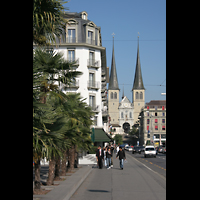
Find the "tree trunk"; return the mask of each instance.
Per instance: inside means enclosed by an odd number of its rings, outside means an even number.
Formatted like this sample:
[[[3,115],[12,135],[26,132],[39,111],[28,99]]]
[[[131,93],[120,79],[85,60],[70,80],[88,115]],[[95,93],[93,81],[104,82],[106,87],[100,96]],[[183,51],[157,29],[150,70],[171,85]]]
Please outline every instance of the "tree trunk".
[[[74,152],[75,149],[73,144],[69,150],[69,164],[70,162],[69,171],[70,171],[74,170],[74,164],[75,158],[74,155],[75,157]]]
[[[53,185],[53,182],[55,174],[55,159],[53,156],[49,161],[49,169],[47,183],[45,184],[49,185]]]
[[[61,170],[61,176],[66,176],[66,172],[67,168],[66,166],[67,156],[67,152],[65,151],[62,159]]]
[[[57,179],[59,180],[60,178],[60,157],[59,155],[56,159],[55,166],[55,176],[54,180]]]
[[[35,177],[34,186],[35,184],[34,189],[36,190],[40,190],[41,189],[40,176],[40,159],[37,159],[37,160],[34,165],[35,171]]]
[[[75,155],[75,162],[74,167],[77,168],[78,168],[78,156],[77,145],[75,145],[75,153],[74,151]]]

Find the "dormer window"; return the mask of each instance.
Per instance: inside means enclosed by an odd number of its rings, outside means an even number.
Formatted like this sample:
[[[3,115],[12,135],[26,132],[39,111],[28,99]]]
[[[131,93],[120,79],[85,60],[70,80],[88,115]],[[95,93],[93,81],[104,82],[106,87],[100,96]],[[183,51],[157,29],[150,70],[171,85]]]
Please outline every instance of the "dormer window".
[[[87,16],[88,16],[87,12],[83,11],[82,13],[81,11],[81,15],[82,19],[87,20]]]

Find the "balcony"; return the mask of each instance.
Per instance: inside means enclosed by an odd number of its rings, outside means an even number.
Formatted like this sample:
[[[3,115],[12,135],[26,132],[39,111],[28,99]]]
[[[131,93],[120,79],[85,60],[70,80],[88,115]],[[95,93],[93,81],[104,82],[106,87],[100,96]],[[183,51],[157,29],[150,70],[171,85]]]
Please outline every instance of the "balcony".
[[[68,58],[67,61],[71,66],[72,70],[76,70],[76,69],[79,65],[79,58]]]
[[[100,66],[100,62],[97,60],[92,59],[88,59],[87,62],[87,66],[88,68],[91,67],[98,69]]]
[[[62,44],[67,43],[84,43],[93,45],[98,46],[99,46],[97,40],[93,40],[89,38],[87,39],[82,39],[82,40],[75,37],[65,37],[67,38],[63,40],[63,39],[59,42],[56,43],[60,43]]]
[[[96,81],[88,81],[87,84],[88,89],[96,89],[96,90],[100,89],[100,83]]]
[[[74,81],[65,87],[70,88],[79,88],[79,80],[76,80]]]
[[[100,112],[100,106],[99,105],[95,106],[97,105],[91,105],[93,106],[90,105],[92,109],[92,111],[97,113]]]

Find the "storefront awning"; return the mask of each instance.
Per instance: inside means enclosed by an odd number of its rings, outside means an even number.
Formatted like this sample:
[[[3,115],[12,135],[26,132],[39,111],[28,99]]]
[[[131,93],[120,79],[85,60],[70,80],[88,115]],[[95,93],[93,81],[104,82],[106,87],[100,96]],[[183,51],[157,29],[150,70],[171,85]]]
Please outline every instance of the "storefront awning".
[[[102,129],[104,128],[92,128],[92,133],[91,138],[93,142],[109,142],[113,139]]]

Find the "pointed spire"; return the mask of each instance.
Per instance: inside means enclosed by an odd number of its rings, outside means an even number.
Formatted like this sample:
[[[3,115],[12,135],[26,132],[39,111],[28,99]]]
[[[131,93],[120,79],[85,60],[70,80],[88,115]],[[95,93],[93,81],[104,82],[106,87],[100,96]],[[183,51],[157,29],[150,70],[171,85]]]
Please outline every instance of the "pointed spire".
[[[145,89],[143,83],[141,69],[140,59],[139,52],[139,35],[138,38],[138,42],[137,55],[136,66],[135,70],[135,74],[133,86],[132,90],[135,89]]]
[[[114,48],[114,33],[112,34],[113,36],[113,47],[112,56],[111,69],[109,81],[109,85],[108,89],[111,90],[119,90],[118,83],[117,74],[115,61]]]
[[[123,89],[122,100],[124,97],[124,83],[123,85]]]

